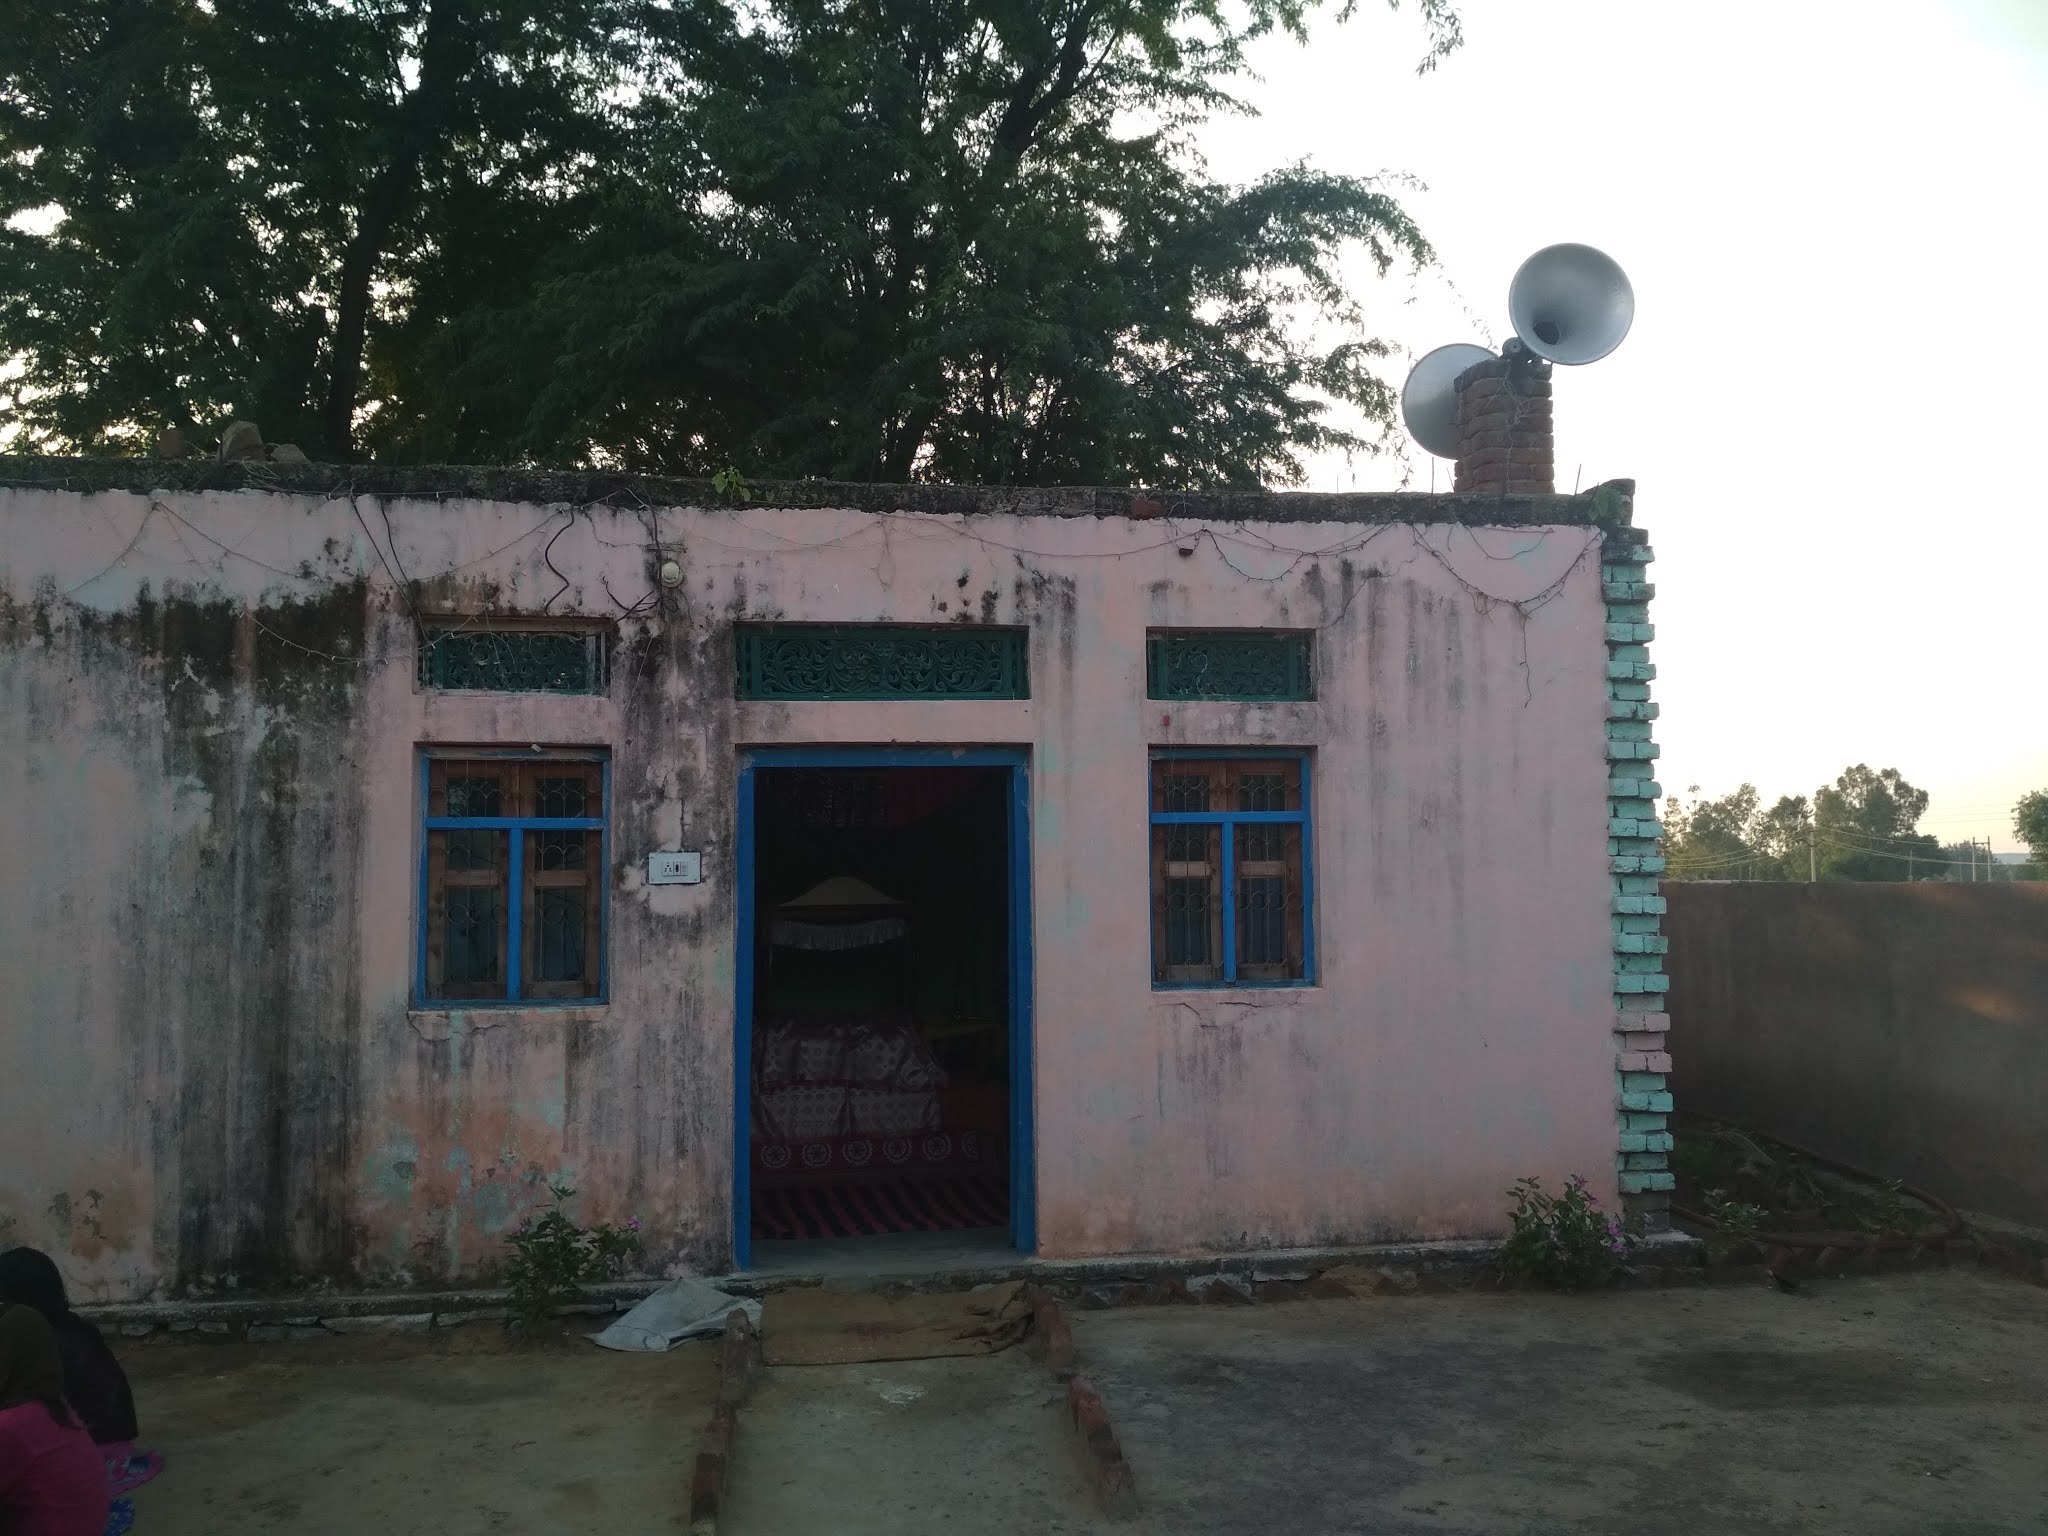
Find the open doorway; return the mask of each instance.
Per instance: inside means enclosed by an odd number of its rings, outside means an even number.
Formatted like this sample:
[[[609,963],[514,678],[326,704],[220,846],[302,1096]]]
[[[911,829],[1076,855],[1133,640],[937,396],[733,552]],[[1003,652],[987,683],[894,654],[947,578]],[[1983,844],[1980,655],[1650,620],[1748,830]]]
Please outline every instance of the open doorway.
[[[946,1235],[1028,1245],[1028,1214],[1017,1209],[1028,1157],[1026,988],[1021,936],[1022,765],[1001,755],[805,754],[758,752],[742,773],[740,1100],[743,1160],[735,1238],[743,1266],[756,1243]]]

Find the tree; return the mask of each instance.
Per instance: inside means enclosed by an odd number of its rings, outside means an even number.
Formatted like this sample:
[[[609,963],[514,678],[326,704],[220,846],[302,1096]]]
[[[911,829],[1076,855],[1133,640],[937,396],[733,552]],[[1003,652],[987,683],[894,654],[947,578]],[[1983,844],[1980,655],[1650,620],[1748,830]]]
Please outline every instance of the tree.
[[[1810,835],[1812,815],[1807,798],[1803,796],[1783,796],[1759,818],[1757,834],[1758,848],[1778,861],[1787,878],[1806,879],[1813,861]]]
[[[0,219],[44,209],[0,239],[0,351],[24,368],[0,412],[35,448],[118,450],[165,421],[204,431],[233,412],[325,454],[615,465],[644,470],[1193,486],[1298,480],[1303,453],[1373,447],[1395,404],[1342,260],[1360,251],[1380,269],[1430,260],[1429,246],[1386,188],[1293,165],[1242,188],[1208,178],[1192,135],[1211,116],[1244,109],[1229,93],[1250,39],[1278,28],[1302,37],[1315,0],[917,0],[574,0],[477,6],[462,0],[52,0],[0,63]],[[1448,0],[1418,0],[1431,63],[1460,42]],[[1338,402],[1364,415],[1364,433],[1337,422]],[[1311,321],[1334,327],[1334,343],[1311,344]]]
[[[2014,832],[2029,849],[2032,867],[2037,870],[2048,869],[2048,790],[2035,790],[2021,797],[2014,807]]]
[[[1695,798],[1682,806],[1675,796],[1667,800],[1665,815],[1665,848],[1668,877],[1675,879],[1783,879],[1783,864],[1765,848],[1764,816],[1756,787],[1747,783],[1719,800],[1699,800],[1700,786],[1690,786],[1688,793]]]
[[[0,87],[0,355],[17,357],[22,371],[0,413],[35,448],[93,452],[127,447],[165,422],[196,430],[237,413],[329,457],[348,457],[367,418],[410,408],[364,382],[388,383],[413,331],[445,322],[451,307],[524,290],[548,247],[588,226],[580,183],[618,153],[627,118],[611,96],[644,51],[655,7],[624,0],[545,0],[485,5],[456,0],[56,0],[37,9],[12,6]]]
[[[1817,790],[1814,797],[1814,829],[1822,878],[1841,880],[1888,881],[1936,877],[1946,873],[1949,862],[1936,839],[1915,830],[1930,796],[1904,780],[1896,768],[1875,771],[1860,763],[1844,771],[1834,785]]]

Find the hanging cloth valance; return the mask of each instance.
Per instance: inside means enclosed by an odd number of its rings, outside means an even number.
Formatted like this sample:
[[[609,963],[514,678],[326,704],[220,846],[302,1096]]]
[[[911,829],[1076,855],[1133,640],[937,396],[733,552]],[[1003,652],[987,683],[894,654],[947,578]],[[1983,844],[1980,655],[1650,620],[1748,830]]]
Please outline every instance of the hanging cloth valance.
[[[820,952],[834,952],[877,946],[903,938],[907,933],[907,921],[901,917],[891,916],[850,923],[808,922],[785,918],[775,918],[771,928],[771,943],[780,948]]]
[[[818,952],[836,952],[877,946],[904,938],[909,928],[900,903],[857,878],[842,876],[826,880],[808,892],[776,908],[770,926],[770,942],[777,947]]]

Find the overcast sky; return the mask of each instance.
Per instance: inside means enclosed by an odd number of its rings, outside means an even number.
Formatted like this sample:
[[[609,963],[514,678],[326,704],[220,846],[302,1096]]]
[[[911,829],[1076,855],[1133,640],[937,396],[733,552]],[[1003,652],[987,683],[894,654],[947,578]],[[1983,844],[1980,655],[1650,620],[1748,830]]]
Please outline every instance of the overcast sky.
[[[1683,7],[1658,0],[1462,0],[1467,47],[1419,80],[1420,23],[1364,0],[1349,24],[1318,23],[1309,49],[1278,41],[1256,53],[1258,121],[1218,123],[1202,141],[1215,173],[1236,181],[1299,158],[1342,173],[1410,172],[1428,185],[1406,200],[1441,254],[1441,272],[1369,285],[1381,333],[1419,353],[1444,342],[1504,340],[1506,286],[1523,255],[1560,239],[1593,243],[1623,262],[1637,290],[1637,322],[1625,345],[1600,364],[1557,372],[1559,489],[1619,476],[1638,480],[1637,519],[1653,536],[1663,784],[1718,795],[1751,780],[1766,796],[1808,792],[1852,762],[1896,768],[1934,797],[1923,829],[2012,849],[2011,803],[2048,780],[2048,430],[2048,0],[1725,0]],[[1318,465],[1317,487],[1387,488],[1400,482],[1400,464]],[[1410,485],[1428,489],[1431,462],[1416,449]]]

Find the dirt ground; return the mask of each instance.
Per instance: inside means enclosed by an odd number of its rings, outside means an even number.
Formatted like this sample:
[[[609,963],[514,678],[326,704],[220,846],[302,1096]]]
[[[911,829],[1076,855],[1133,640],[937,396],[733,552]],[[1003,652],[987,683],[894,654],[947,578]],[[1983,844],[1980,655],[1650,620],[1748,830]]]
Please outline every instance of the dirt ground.
[[[513,1347],[494,1323],[477,1323],[420,1336],[357,1335],[264,1344],[182,1338],[122,1343],[147,1444],[167,1454],[167,1471],[135,1494],[138,1536],[218,1536],[225,1532],[303,1536],[356,1536],[368,1532],[441,1536],[671,1533],[686,1529],[688,1457],[715,1395],[715,1344],[694,1340],[665,1355],[618,1355],[574,1336],[531,1347]]]
[[[2048,1291],[1969,1270],[1814,1283],[1798,1295],[1758,1286],[1582,1296],[1491,1295],[1078,1314],[1073,1320],[1081,1358],[1107,1400],[1138,1482],[1149,1529],[1178,1536],[1251,1531],[1319,1536],[1405,1536],[1425,1532],[1644,1536],[1648,1533],[1967,1536],[2048,1531]]]
[[[1108,1527],[1090,1501],[1055,1383],[1020,1349],[991,1357],[767,1370],[740,1420],[722,1529],[730,1536],[1062,1536],[1121,1528],[1135,1536],[1416,1536],[1420,1533],[1622,1536],[1981,1536],[2048,1529],[2048,1289],[1970,1270],[1816,1282],[1794,1295],[1758,1285],[1565,1297],[1501,1294],[1072,1312],[1082,1364],[1108,1401],[1146,1509],[1134,1526]],[[155,1343],[127,1351],[149,1440],[170,1455],[168,1474],[137,1494],[140,1533],[632,1533],[682,1530],[690,1453],[714,1392],[713,1346],[689,1345],[666,1357],[611,1356],[578,1339],[529,1353],[508,1351],[496,1328],[478,1324],[443,1335],[263,1345]]]
[[[1070,1536],[1103,1528],[1083,1482],[1083,1466],[1067,1434],[1063,1388],[1020,1348],[996,1356],[847,1365],[777,1367],[767,1372],[741,1415],[721,1536],[966,1536],[1015,1531],[1041,1536]]]

